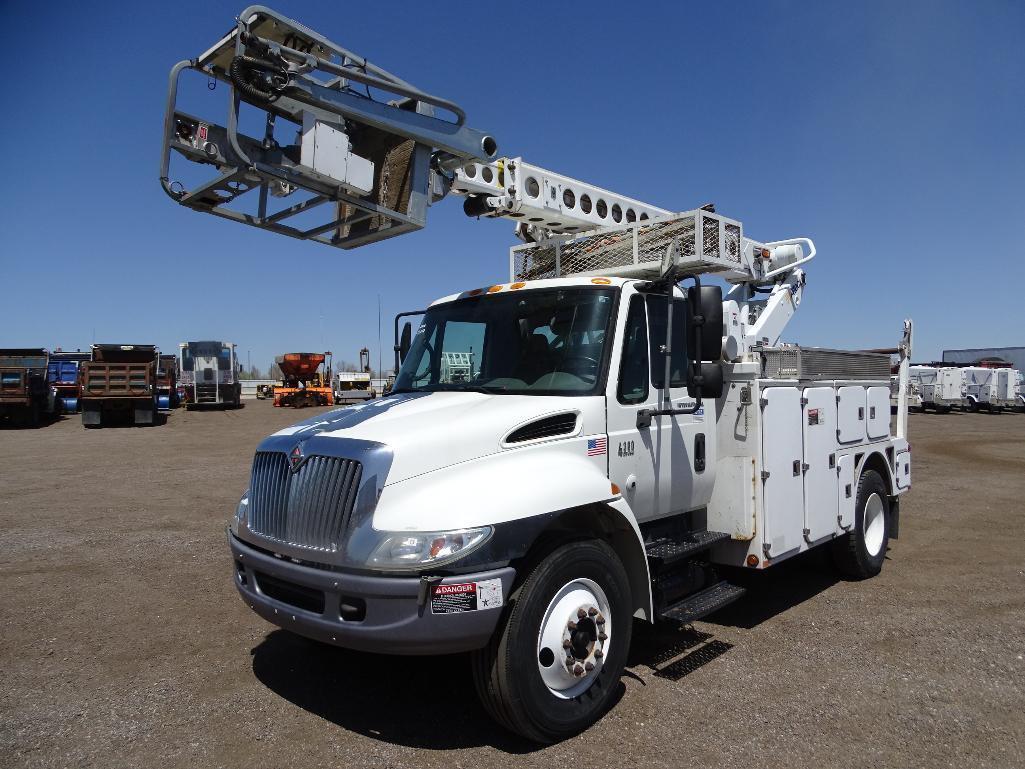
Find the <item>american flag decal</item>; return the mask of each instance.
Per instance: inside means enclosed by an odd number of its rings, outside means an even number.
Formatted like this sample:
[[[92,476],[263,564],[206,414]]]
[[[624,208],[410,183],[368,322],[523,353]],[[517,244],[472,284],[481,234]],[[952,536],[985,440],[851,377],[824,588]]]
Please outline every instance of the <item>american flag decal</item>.
[[[605,437],[588,439],[587,444],[587,456],[592,456],[605,455],[607,448],[607,440]]]

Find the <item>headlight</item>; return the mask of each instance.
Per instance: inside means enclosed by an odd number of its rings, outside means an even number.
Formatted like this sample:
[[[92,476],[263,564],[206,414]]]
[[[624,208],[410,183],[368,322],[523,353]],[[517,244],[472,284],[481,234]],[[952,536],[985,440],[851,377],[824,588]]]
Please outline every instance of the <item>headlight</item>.
[[[385,569],[417,569],[426,566],[435,566],[451,562],[465,556],[482,545],[491,535],[493,531],[491,526],[477,528],[436,532],[418,532],[388,533],[370,556],[370,566]]]
[[[237,534],[238,524],[246,520],[248,514],[249,496],[249,488],[243,494],[238,503],[235,514],[231,520],[231,529],[233,533]]]

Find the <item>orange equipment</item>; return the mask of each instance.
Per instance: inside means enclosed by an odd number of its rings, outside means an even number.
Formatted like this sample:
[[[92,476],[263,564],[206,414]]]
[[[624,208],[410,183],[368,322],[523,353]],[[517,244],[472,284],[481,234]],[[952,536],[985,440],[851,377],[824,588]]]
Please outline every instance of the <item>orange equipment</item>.
[[[331,352],[323,353],[291,353],[276,357],[276,363],[282,374],[282,385],[273,387],[273,405],[295,407],[335,405],[331,385]]]

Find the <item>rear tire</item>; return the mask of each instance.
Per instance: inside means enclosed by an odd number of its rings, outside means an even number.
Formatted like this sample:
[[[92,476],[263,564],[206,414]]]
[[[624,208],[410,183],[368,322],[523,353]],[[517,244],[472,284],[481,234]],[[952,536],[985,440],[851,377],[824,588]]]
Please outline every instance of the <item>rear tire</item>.
[[[873,470],[865,470],[859,480],[856,501],[854,528],[848,533],[832,542],[834,562],[841,573],[850,579],[864,579],[875,576],[881,571],[886,555],[889,540],[890,512],[889,499],[885,484],[879,474]]]
[[[509,730],[537,743],[552,743],[579,733],[599,719],[616,698],[629,646],[632,627],[629,580],[618,557],[609,545],[596,539],[563,544],[534,566],[510,600],[506,615],[487,646],[471,655],[475,687],[485,708],[495,720]]]

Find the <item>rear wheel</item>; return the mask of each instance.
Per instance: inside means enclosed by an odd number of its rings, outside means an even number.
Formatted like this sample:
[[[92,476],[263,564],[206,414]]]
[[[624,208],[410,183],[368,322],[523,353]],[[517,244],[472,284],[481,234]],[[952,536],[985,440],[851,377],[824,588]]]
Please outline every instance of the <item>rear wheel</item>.
[[[863,579],[877,575],[881,571],[888,547],[890,514],[889,499],[885,485],[879,474],[873,470],[866,470],[862,474],[858,484],[854,526],[852,530],[832,543],[834,561],[842,574],[853,579]]]
[[[511,598],[509,612],[486,648],[473,653],[473,673],[478,694],[491,716],[503,726],[537,743],[551,743],[579,733],[600,718],[616,696],[630,641],[633,618],[629,606],[629,585],[623,566],[614,551],[603,541],[589,540],[560,546],[535,566]]]

